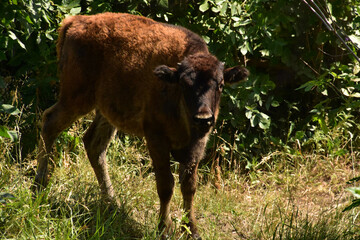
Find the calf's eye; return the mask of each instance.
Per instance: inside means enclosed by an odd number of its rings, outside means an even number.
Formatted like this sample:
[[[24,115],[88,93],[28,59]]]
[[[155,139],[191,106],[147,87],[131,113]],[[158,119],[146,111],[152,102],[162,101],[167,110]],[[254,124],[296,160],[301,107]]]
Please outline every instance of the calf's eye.
[[[222,83],[218,84],[218,90],[221,91],[223,90],[224,86],[224,85],[225,84]]]

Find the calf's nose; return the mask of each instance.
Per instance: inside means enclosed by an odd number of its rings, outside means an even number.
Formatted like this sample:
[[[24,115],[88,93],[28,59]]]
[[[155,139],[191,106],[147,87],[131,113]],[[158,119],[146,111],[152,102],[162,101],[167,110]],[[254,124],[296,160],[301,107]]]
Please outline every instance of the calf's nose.
[[[199,125],[205,126],[209,126],[213,125],[214,121],[214,117],[213,113],[210,108],[205,105],[200,107],[198,113],[195,114],[193,118],[194,118],[194,122]]]
[[[212,114],[204,113],[199,113],[194,116],[194,120],[196,124],[200,125],[204,125],[209,126],[213,125],[214,121],[214,118]]]

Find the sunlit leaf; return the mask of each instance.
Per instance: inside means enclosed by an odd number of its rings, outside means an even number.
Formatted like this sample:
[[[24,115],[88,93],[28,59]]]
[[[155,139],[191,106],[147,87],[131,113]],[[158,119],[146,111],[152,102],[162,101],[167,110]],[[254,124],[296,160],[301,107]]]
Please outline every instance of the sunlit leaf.
[[[356,92],[357,93],[353,93],[349,96],[351,97],[360,98],[360,93]]]
[[[158,2],[159,6],[161,6],[163,8],[168,8],[168,0],[159,0]]]
[[[0,107],[0,111],[2,111],[12,115],[18,115],[20,112],[17,108],[9,104],[1,104]]]
[[[11,131],[5,126],[1,126],[0,124],[0,137],[2,137],[10,139],[12,142],[16,142],[18,139],[18,135],[16,131]]]
[[[15,35],[16,34],[11,31],[7,32],[9,33],[9,37],[14,40],[18,39],[17,38],[17,36]]]
[[[209,1],[205,0],[204,3],[201,4],[199,8],[200,11],[203,12],[207,11],[209,8],[210,7],[208,2]]]
[[[353,43],[358,47],[360,47],[360,36],[352,35],[350,35],[348,36]]]
[[[46,38],[52,41],[54,40],[52,36],[49,32],[46,32],[45,34]]]
[[[74,7],[76,8],[72,8],[70,12],[71,14],[76,15],[80,13],[81,11],[81,7]]]
[[[27,15],[25,18],[28,23],[33,24],[33,22],[30,17],[30,16]]]
[[[226,1],[225,3],[223,3],[219,14],[221,15],[219,16],[226,16],[226,12],[228,7],[228,5]]]
[[[278,101],[275,100],[271,102],[271,106],[273,107],[277,107],[281,105],[280,104]]]
[[[10,130],[9,132],[8,130],[8,135],[9,135],[12,142],[17,142],[19,138],[19,136],[17,132],[16,131]]]
[[[354,197],[359,199],[360,197],[360,187],[352,187],[345,189],[350,192]]]
[[[3,137],[11,139],[11,135],[8,133],[9,129],[7,127],[3,126],[0,125],[0,137]]]
[[[14,32],[10,31],[7,33],[9,33],[9,37],[18,43],[20,46],[21,47],[24,49],[26,49],[25,45],[19,40]]]

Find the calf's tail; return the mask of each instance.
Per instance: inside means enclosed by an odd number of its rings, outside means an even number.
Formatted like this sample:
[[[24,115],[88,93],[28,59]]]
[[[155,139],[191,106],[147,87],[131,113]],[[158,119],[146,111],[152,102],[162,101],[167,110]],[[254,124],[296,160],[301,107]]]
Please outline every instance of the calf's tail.
[[[62,51],[66,37],[66,34],[67,30],[71,27],[73,20],[72,22],[72,17],[66,19],[61,23],[61,27],[59,29],[59,34],[56,48],[57,52],[57,57],[60,64],[61,65],[63,53]]]

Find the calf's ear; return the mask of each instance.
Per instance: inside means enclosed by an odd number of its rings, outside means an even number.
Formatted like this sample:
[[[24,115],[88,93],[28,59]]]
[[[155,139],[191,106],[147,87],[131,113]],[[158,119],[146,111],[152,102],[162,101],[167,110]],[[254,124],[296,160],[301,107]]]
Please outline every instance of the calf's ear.
[[[157,66],[153,72],[156,76],[162,80],[170,83],[174,83],[177,82],[176,74],[176,70],[175,68],[171,68],[165,65],[159,65],[161,66]]]
[[[224,81],[229,84],[236,83],[241,81],[246,80],[250,73],[249,70],[244,67],[239,66],[235,66],[235,67],[228,68],[224,70]]]

